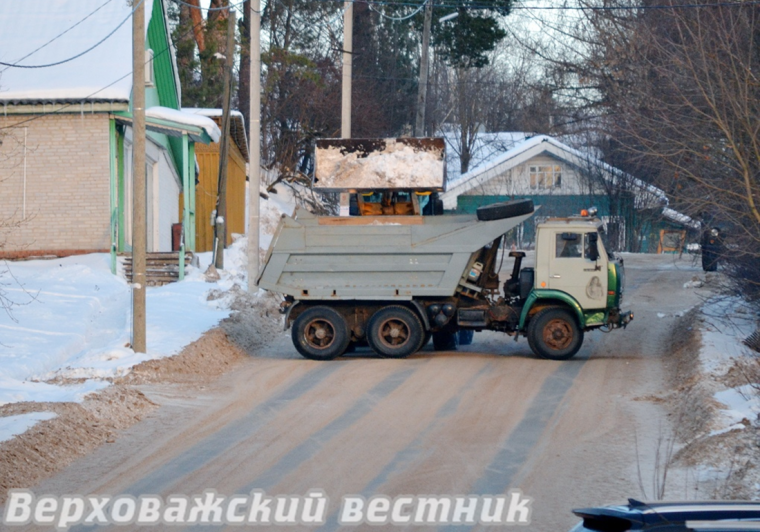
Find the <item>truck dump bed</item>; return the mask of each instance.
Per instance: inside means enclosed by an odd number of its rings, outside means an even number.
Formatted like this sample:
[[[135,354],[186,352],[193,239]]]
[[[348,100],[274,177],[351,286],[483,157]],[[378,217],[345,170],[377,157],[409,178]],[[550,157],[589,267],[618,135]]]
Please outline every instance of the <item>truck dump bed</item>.
[[[479,221],[475,215],[427,216],[403,216],[317,217],[305,210],[297,209],[293,217],[283,216],[269,248],[263,269],[259,277],[259,287],[288,295],[300,300],[355,300],[359,299],[408,300],[418,296],[453,296],[475,252],[533,215],[529,214],[490,221]]]

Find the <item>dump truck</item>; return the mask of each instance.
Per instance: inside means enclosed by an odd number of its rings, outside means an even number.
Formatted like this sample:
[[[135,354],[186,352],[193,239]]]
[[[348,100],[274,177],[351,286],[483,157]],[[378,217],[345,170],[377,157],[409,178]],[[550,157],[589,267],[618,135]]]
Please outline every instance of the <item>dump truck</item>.
[[[366,342],[380,357],[401,358],[417,352],[432,339],[436,347],[449,345],[451,337],[461,330],[494,330],[516,338],[527,337],[531,350],[542,359],[567,360],[577,353],[588,330],[625,328],[633,318],[633,312],[621,310],[624,288],[624,261],[609,256],[600,237],[602,222],[587,211],[576,217],[550,219],[536,226],[535,267],[524,267],[525,252],[504,250],[505,234],[531,217],[535,211],[532,200],[524,199],[480,207],[474,215],[403,215],[317,216],[299,207],[291,216],[283,215],[274,235],[258,278],[259,287],[284,295],[282,310],[296,350],[305,358],[330,361]],[[511,274],[502,284],[498,273],[506,254],[513,260]],[[361,193],[361,181],[354,181],[350,191]],[[416,193],[413,183],[407,182],[400,187]]]

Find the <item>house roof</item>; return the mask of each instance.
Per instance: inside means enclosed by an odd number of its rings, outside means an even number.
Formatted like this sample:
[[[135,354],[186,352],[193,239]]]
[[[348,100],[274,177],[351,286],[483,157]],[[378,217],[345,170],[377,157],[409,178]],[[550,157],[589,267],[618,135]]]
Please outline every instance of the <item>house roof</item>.
[[[248,143],[244,118],[241,112],[237,110],[231,110],[230,134],[241,153],[245,161],[249,162],[249,156]],[[216,108],[189,108],[183,107],[182,110],[184,112],[211,118],[221,127],[221,121],[223,114],[223,110]]]
[[[25,0],[21,2],[0,2],[0,61],[25,65],[43,65],[60,62],[84,52],[103,40],[101,44],[77,58],[57,65],[43,68],[23,68],[0,66],[0,101],[11,103],[77,102],[86,101],[129,101],[132,87],[132,37],[131,8],[125,0],[100,0],[96,2],[77,0]],[[154,0],[143,0],[146,13],[146,33],[153,10]]]
[[[221,135],[220,129],[212,119],[192,113],[159,106],[149,107],[145,112],[146,118],[150,118],[173,122],[176,124],[187,126],[192,126],[203,129],[208,135],[213,142],[219,142]]]
[[[664,191],[629,175],[589,155],[570,147],[556,139],[545,135],[539,135],[521,140],[515,136],[515,142],[507,149],[491,155],[482,163],[463,174],[448,180],[446,192],[441,195],[446,209],[455,209],[458,196],[492,179],[540,154],[547,153],[578,168],[587,168],[591,166],[601,169],[604,178],[614,182],[623,181],[635,189],[637,207],[642,208],[660,207],[668,205],[668,199]]]
[[[486,165],[505,152],[515,147],[534,135],[533,133],[523,132],[495,132],[493,133],[479,133],[475,136],[471,152],[471,158],[469,166],[472,169]],[[451,183],[458,180],[461,175],[461,160],[458,148],[460,144],[458,133],[450,127],[441,133],[446,142],[447,182]]]

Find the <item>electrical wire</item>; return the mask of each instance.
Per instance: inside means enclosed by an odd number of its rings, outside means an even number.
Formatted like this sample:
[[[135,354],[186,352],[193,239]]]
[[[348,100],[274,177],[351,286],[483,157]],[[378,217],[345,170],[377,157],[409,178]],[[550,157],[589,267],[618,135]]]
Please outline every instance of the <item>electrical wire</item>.
[[[105,0],[107,1],[86,16],[65,30],[34,50],[30,52],[16,61],[18,63],[29,57],[44,48],[76,27],[88,19],[108,4],[114,0]],[[0,74],[6,70],[11,67],[5,66],[7,67],[1,70],[0,69]]]
[[[228,6],[224,6],[216,8],[205,8],[191,4],[182,0],[172,0],[178,3],[187,6],[191,8],[196,9],[203,11],[208,11],[212,12],[229,10],[234,7],[235,8],[242,11],[244,8],[244,4],[234,4],[230,3]]]
[[[512,5],[509,10],[516,11],[520,10],[531,11],[604,11],[629,10],[651,10],[724,7],[751,7],[760,5],[760,0],[744,2],[740,1],[709,3],[683,4],[636,5],[630,6],[547,6],[525,5]],[[494,10],[494,6],[490,4],[467,3],[461,2],[444,2],[436,2],[436,8]],[[347,0],[355,3],[359,1],[370,4],[388,6],[406,6],[415,7],[419,5],[410,1],[352,0]],[[309,0],[309,3],[343,2],[346,0]]]
[[[106,89],[112,86],[133,74],[131,69],[126,74],[82,98],[80,101],[64,104],[53,111],[41,113],[7,126],[0,127],[0,131],[8,129],[12,129],[41,118],[59,113],[73,106],[78,105]],[[170,39],[169,46],[158,52],[154,53],[153,60],[170,51],[180,40],[192,35],[196,28],[203,24],[203,20],[197,24],[191,26],[188,30],[177,37],[176,41]],[[150,59],[144,63],[148,64]]]
[[[409,19],[413,17],[419,13],[426,5],[430,0],[425,0],[414,12],[406,16],[402,17],[394,17],[386,15],[380,11],[372,7],[371,3],[368,4],[369,9],[377,13],[382,17],[390,20],[397,21],[404,21]]]
[[[132,12],[107,35],[93,46],[82,52],[72,57],[53,63],[42,65],[22,65],[0,62],[0,64],[11,68],[27,68],[29,69],[44,68],[55,66],[69,62],[85,55],[99,46],[118,31],[132,16],[132,15],[142,4],[145,0],[140,0],[139,2]]]

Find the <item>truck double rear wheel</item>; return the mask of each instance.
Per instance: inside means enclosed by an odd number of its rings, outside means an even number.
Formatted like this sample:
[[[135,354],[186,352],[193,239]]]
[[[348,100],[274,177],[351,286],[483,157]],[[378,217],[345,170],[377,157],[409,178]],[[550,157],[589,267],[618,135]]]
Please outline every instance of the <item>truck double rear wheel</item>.
[[[372,349],[381,357],[394,358],[402,358],[410,355],[421,349],[425,336],[422,324],[418,316],[408,308],[400,306],[388,306],[379,310],[370,318],[367,329],[367,340]]]
[[[334,309],[324,306],[316,306],[306,310],[297,317],[292,326],[292,336],[293,344],[303,357],[315,360],[331,360],[343,354],[347,349],[350,341],[350,337],[345,319]]]
[[[572,358],[579,350],[583,342],[583,332],[579,327],[575,318],[567,309],[555,307],[549,307],[538,312],[531,320],[528,326],[528,342],[534,353],[543,358],[555,360],[566,360]]]

